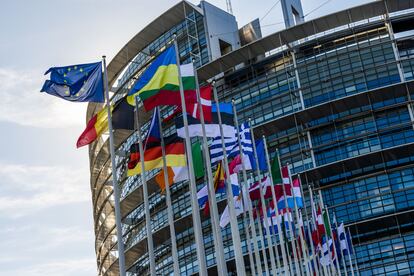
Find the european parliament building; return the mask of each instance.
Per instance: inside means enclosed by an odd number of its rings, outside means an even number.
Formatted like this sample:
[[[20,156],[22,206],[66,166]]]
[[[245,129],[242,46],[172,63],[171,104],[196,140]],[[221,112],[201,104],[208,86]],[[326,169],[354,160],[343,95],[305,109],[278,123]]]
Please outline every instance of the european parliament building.
[[[287,29],[262,37],[258,19],[240,28],[234,16],[204,1],[196,5],[184,0],[170,8],[139,32],[120,50],[107,67],[110,89],[117,97],[125,94],[153,56],[157,55],[177,34],[181,64],[195,61],[200,82],[215,79],[219,96],[223,102],[235,99],[240,123],[251,117],[255,135],[267,137],[271,157],[279,150],[282,164],[290,163],[294,174],[299,174],[303,184],[321,192],[330,212],[351,229],[355,253],[354,257],[362,275],[414,275],[414,118],[413,107],[414,86],[414,0],[379,0],[307,21],[303,21],[303,13],[299,0],[284,1],[282,5]],[[149,267],[141,179],[137,177],[126,178],[125,168],[129,146],[138,139],[134,132],[117,130],[115,134],[117,173],[120,180],[122,227],[125,259],[128,275],[149,275]],[[104,137],[89,147],[92,191],[96,240],[95,245],[99,275],[118,275],[118,259],[112,183],[108,139]],[[171,190],[180,269],[182,275],[198,274],[198,263],[192,223],[188,182],[173,184]],[[164,275],[173,274],[170,237],[165,198],[154,181],[155,170],[148,173],[149,200],[157,273]],[[202,224],[206,261],[209,274],[216,275],[216,261],[210,219],[202,216]],[[236,274],[230,227],[222,229],[222,234],[229,274]],[[102,107],[93,103],[88,106],[87,120]],[[247,254],[246,236],[241,235],[243,253]],[[225,204],[225,197],[218,197],[219,204]],[[149,120],[150,112],[142,116]],[[246,256],[246,269],[250,265]]]

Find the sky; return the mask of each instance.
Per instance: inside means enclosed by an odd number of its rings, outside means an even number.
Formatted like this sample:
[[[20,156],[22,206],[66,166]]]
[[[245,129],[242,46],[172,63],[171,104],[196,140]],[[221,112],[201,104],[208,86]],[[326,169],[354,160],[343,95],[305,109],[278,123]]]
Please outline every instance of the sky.
[[[44,72],[50,67],[93,62],[98,61],[102,55],[106,55],[109,61],[135,34],[178,0],[73,0],[69,1],[55,0],[0,0],[0,200],[0,240],[2,247],[0,254],[0,275],[28,276],[47,275],[96,275],[95,246],[87,148],[76,149],[76,141],[85,126],[86,103],[71,103],[39,92],[45,79]],[[283,28],[280,2],[267,0],[232,0],[233,11],[240,27],[256,18],[261,18],[264,36]],[[363,0],[332,0],[318,10],[307,14],[327,1],[317,0],[302,0],[306,20],[368,2]],[[226,0],[210,0],[209,2],[225,9]]]

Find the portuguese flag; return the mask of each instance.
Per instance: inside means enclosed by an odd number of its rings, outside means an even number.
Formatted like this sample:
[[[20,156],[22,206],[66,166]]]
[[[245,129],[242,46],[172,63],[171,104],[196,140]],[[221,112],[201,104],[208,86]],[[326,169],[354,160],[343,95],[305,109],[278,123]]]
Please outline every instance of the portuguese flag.
[[[127,98],[129,105],[135,105],[135,96],[138,95],[147,111],[151,110],[157,106],[170,105],[177,106],[181,106],[181,101],[179,89],[178,65],[177,64],[174,46],[170,46],[154,60],[142,74],[138,81],[134,85],[128,94]],[[192,64],[181,65],[180,69],[183,83],[183,88],[186,92],[186,101],[194,103],[196,102],[194,69]]]

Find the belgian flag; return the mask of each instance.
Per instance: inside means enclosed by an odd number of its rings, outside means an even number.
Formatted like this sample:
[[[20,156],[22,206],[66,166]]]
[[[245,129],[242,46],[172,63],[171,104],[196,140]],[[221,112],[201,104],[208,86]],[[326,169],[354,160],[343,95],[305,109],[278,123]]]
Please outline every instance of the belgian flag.
[[[87,145],[93,142],[99,138],[102,134],[108,130],[108,121],[107,110],[106,105],[96,114],[89,120],[85,129],[80,136],[77,141],[77,148]],[[127,101],[126,97],[124,97],[111,106],[112,117],[112,121],[113,129],[119,129],[134,130],[135,125],[134,116],[134,106],[131,106]]]

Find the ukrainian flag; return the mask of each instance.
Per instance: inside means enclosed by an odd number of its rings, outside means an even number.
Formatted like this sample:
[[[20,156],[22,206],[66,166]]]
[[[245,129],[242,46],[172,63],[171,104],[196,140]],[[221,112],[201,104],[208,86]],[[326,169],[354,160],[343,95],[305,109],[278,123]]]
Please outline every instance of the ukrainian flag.
[[[178,68],[174,46],[170,46],[155,59],[144,72],[128,94],[127,100],[130,105],[135,105],[135,97],[137,94],[142,101],[146,110],[149,111],[157,106],[170,105],[180,106],[181,102],[179,90],[179,81]],[[183,78],[184,90],[191,90],[195,89],[194,77],[186,79],[184,74]]]

